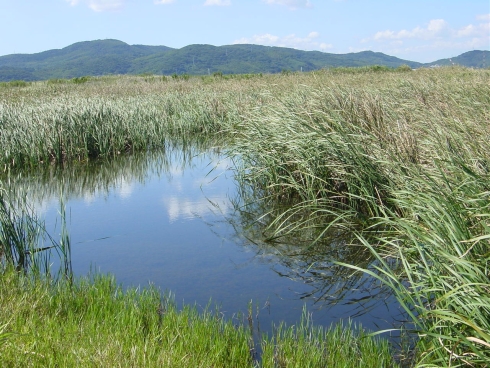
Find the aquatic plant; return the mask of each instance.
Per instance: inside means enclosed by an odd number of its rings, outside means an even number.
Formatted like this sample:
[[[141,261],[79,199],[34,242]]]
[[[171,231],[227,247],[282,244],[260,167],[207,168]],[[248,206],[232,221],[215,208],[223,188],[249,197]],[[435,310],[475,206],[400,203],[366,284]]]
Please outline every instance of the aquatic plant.
[[[490,332],[489,285],[489,207],[490,157],[488,153],[490,90],[487,71],[446,68],[438,71],[421,70],[404,75],[361,73],[336,78],[323,85],[302,85],[283,95],[271,95],[269,103],[252,110],[238,133],[235,147],[243,159],[239,172],[242,180],[263,193],[264,198],[293,204],[268,222],[267,230],[271,238],[278,239],[297,233],[306,234],[305,225],[311,229],[311,241],[315,243],[334,228],[350,228],[357,236],[356,246],[361,242],[377,259],[376,271],[361,268],[391,288],[412,319],[414,330],[420,337],[417,347],[419,363],[429,365],[479,365],[489,360]],[[356,270],[361,267],[343,264]]]

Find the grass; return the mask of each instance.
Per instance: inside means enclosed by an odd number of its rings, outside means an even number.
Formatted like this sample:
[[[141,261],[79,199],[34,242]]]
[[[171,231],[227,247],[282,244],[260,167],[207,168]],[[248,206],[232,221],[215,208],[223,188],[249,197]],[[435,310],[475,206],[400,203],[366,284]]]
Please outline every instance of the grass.
[[[264,202],[280,204],[258,216],[256,223],[268,240],[299,236],[300,242],[318,246],[331,233],[349,231],[354,235],[353,246],[361,246],[370,252],[376,268],[357,268],[347,262],[341,264],[355,272],[371,273],[391,289],[412,319],[413,332],[419,336],[412,364],[423,366],[487,366],[490,359],[489,243],[490,161],[488,146],[490,139],[490,71],[453,67],[412,71],[405,68],[395,70],[374,67],[343,70],[339,69],[248,78],[169,78],[125,77],[89,78],[82,83],[30,83],[22,87],[5,85],[0,89],[1,163],[6,171],[19,167],[35,167],[50,162],[85,161],[163,145],[168,137],[222,136],[230,141],[230,155],[240,157],[236,170],[238,179],[251,196]]]
[[[394,367],[389,344],[367,336],[362,330],[343,330],[340,326],[330,331],[304,324],[295,329],[279,328],[276,337],[262,337],[263,354],[262,363],[254,360],[253,345],[250,332],[245,324],[227,319],[217,310],[198,311],[197,307],[185,306],[179,310],[170,296],[163,296],[154,288],[122,290],[112,277],[100,275],[78,279],[71,283],[64,279],[56,281],[29,277],[7,268],[0,277],[0,320],[5,321],[0,338],[0,359],[3,365],[11,367],[50,366],[80,366],[115,367],[119,366],[158,367],[260,367],[296,366],[323,367],[326,359],[334,360],[346,367],[377,366]]]
[[[350,322],[345,326],[341,323],[326,330],[321,327],[313,327],[310,321],[306,315],[299,325],[289,327],[281,325],[277,328],[274,338],[263,341],[262,363],[264,367],[366,367],[394,367],[398,364],[394,361],[393,353],[386,341],[375,339],[362,330],[357,330]]]

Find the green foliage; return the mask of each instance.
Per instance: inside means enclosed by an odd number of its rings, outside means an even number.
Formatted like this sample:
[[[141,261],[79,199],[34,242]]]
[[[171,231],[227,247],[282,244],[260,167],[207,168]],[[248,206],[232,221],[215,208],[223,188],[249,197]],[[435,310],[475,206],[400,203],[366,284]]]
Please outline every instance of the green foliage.
[[[347,54],[333,54],[318,52],[309,52],[285,48],[254,45],[231,45],[218,47],[207,45],[192,45],[179,49],[173,49],[163,46],[128,45],[118,40],[100,40],[73,44],[60,50],[53,50],[31,55],[8,55],[0,57],[0,81],[27,80],[70,79],[87,75],[93,76],[127,74],[140,75],[169,75],[173,74],[206,75],[210,73],[236,74],[277,73],[288,70],[294,72],[302,70],[306,72],[323,68],[348,67],[359,67],[373,65],[380,65],[395,68],[405,64],[413,68],[417,68],[434,64],[424,64],[400,59],[379,53],[367,51]],[[451,59],[457,64],[470,67],[488,67],[484,61],[490,59],[489,51],[473,51]],[[439,65],[452,65],[448,62],[438,61]]]
[[[403,65],[402,65],[396,68],[396,71],[401,72],[408,72],[412,71],[412,68],[409,66],[405,64]]]
[[[391,69],[386,66],[380,65],[373,65],[368,67],[370,71],[377,72],[387,71]]]
[[[0,359],[3,365],[10,367],[41,366],[99,366],[104,367],[123,366],[170,367],[276,367],[273,356],[275,348],[279,351],[281,361],[293,361],[302,366],[324,366],[319,357],[335,361],[342,366],[358,366],[357,360],[368,363],[377,362],[376,367],[392,361],[388,344],[369,337],[361,330],[357,333],[345,330],[341,326],[326,332],[314,326],[303,324],[297,329],[281,326],[275,338],[264,337],[262,341],[265,359],[262,364],[254,360],[250,331],[244,326],[225,319],[218,309],[213,312],[208,308],[201,312],[195,307],[185,306],[180,310],[170,296],[161,294],[153,288],[123,290],[112,277],[99,275],[78,279],[71,284],[64,279],[57,281],[39,278],[32,278],[5,268],[0,275],[0,320],[10,321],[0,329]],[[338,348],[343,352],[350,352],[349,356],[341,354]]]
[[[393,359],[392,352],[388,342],[371,337],[361,328],[357,328],[349,322],[346,326],[340,323],[325,330],[321,327],[314,327],[309,317],[305,314],[299,325],[288,327],[281,325],[276,329],[273,339],[264,338],[263,342],[262,367],[269,367],[366,367],[388,367],[393,368],[398,366]]]
[[[76,84],[82,84],[88,82],[91,78],[88,76],[83,76],[81,77],[77,77],[72,79],[71,81]]]
[[[69,82],[69,80],[63,79],[58,79],[54,78],[56,79],[51,79],[47,80],[47,84],[49,85],[53,85],[62,84]]]
[[[311,71],[323,68],[356,67],[375,65],[395,68],[404,65],[414,68],[433,65],[458,65],[482,68],[488,67],[486,60],[490,59],[490,51],[472,51],[454,58],[425,64],[400,59],[380,53],[368,51],[345,54],[333,54],[318,52],[310,52],[285,48],[254,45],[230,45],[218,47],[207,45],[192,45],[179,49],[173,49],[163,46],[128,45],[123,42],[115,40],[99,40],[73,44],[60,50],[52,50],[30,55],[8,55],[0,57],[0,81],[27,80],[70,79],[87,75],[93,76],[126,74],[141,75],[169,75],[174,74],[204,75],[220,72],[225,75],[232,74],[279,73],[283,71]]]
[[[490,341],[489,228],[490,157],[489,152],[488,107],[490,103],[489,71],[455,67],[417,70],[411,73],[380,67],[338,68],[286,75],[258,75],[189,78],[184,84],[178,74],[166,83],[149,83],[140,77],[99,78],[79,86],[68,83],[50,89],[46,83],[32,83],[24,88],[1,88],[0,116],[3,126],[0,144],[4,152],[1,163],[3,167],[36,166],[48,161],[83,160],[134,150],[143,150],[162,143],[168,137],[211,136],[218,135],[234,139],[229,154],[241,156],[236,177],[267,201],[287,205],[265,215],[267,227],[261,232],[270,239],[297,235],[313,244],[334,231],[355,233],[357,242],[343,247],[365,247],[377,261],[377,270],[351,267],[379,278],[392,289],[409,316],[415,333],[419,336],[415,357],[421,364],[445,366],[483,365],[488,359]],[[60,90],[65,99],[60,103]]]
[[[414,333],[418,334],[415,358],[418,364],[429,366],[484,366],[490,359],[490,274],[489,182],[490,169],[488,115],[490,90],[488,71],[457,68],[421,69],[411,73],[395,74],[382,66],[353,70],[337,69],[324,71],[331,79],[325,84],[321,73],[315,73],[319,84],[304,84],[285,93],[268,93],[264,104],[249,113],[236,142],[236,151],[243,160],[238,176],[268,201],[289,204],[283,211],[267,213],[267,227],[261,231],[275,241],[295,235],[314,243],[333,232],[352,231],[358,239],[345,247],[366,247],[378,261],[374,271],[347,264],[342,265],[378,278],[391,289],[410,318]]]
[[[435,65],[442,66],[463,66],[473,68],[488,68],[490,65],[490,51],[473,50],[454,57],[449,59],[443,59],[432,62],[425,66],[431,66]]]
[[[0,82],[0,87],[6,88],[13,87],[27,87],[29,83],[25,81],[21,80],[12,80],[14,81],[6,82]]]

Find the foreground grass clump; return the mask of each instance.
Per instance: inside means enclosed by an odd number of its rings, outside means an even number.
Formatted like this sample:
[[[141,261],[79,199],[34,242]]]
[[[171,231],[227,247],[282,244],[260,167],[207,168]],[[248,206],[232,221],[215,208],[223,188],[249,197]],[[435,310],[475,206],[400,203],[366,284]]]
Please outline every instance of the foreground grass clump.
[[[198,312],[196,308],[188,306],[179,311],[171,299],[162,296],[153,288],[124,291],[116,285],[114,279],[108,276],[98,276],[80,279],[71,284],[65,280],[56,282],[29,277],[7,269],[0,277],[0,319],[2,326],[0,333],[0,360],[4,366],[15,367],[42,366],[91,366],[104,367],[127,366],[150,367],[254,367],[300,366],[321,367],[326,359],[334,359],[345,367],[369,367],[394,366],[388,343],[347,331],[343,333],[340,326],[333,332],[324,333],[321,329],[304,325],[297,330],[309,334],[297,335],[285,329],[280,329],[275,340],[263,337],[264,358],[261,364],[254,360],[250,333],[243,325],[236,326],[230,321],[225,321],[220,313]],[[338,352],[349,352],[350,356],[346,357],[339,356]],[[346,338],[336,338],[341,335]]]
[[[247,336],[244,330],[224,321],[220,316],[209,312],[199,314],[195,308],[186,307],[180,312],[168,298],[160,298],[159,293],[151,289],[122,291],[110,277],[97,276],[91,279],[81,279],[71,286],[65,282],[50,283],[46,281],[32,280],[9,272],[1,276],[1,320],[7,323],[6,331],[12,333],[0,346],[0,360],[7,366],[172,366],[252,366]]]
[[[350,323],[345,326],[341,323],[326,330],[321,327],[313,327],[309,318],[305,317],[298,326],[287,327],[281,324],[276,331],[274,338],[263,340],[262,367],[394,367],[398,366],[393,356],[393,352],[386,341],[376,339],[361,330],[357,330]]]

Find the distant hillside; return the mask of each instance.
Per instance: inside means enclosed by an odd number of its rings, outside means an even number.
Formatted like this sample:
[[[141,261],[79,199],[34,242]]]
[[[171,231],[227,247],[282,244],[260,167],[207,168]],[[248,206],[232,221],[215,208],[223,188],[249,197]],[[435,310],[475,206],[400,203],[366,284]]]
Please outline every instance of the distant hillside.
[[[108,39],[75,43],[62,49],[51,50],[33,54],[14,54],[0,57],[0,81],[21,80],[31,81],[58,78],[73,78],[87,75],[130,74],[152,73],[169,75],[174,74],[185,74],[200,75],[217,72],[228,73],[277,73],[283,70],[298,71],[309,71],[327,67],[355,67],[371,65],[380,65],[395,67],[405,64],[413,68],[424,66],[425,64],[400,59],[380,53],[369,51],[345,54],[334,54],[315,51],[304,51],[288,48],[241,44],[217,47],[209,45],[191,45],[178,49],[161,46],[129,45],[121,41]],[[480,67],[485,65],[485,57],[489,51],[472,51],[451,59],[463,65]],[[447,65],[444,60],[431,64]]]
[[[361,66],[377,64],[395,67],[403,64],[407,64],[413,67],[417,67],[421,64],[396,58],[379,53],[368,52],[341,55],[324,53],[316,51],[302,51],[288,48],[241,44],[216,47],[209,45],[192,45],[179,49],[169,51],[164,54],[157,54],[135,60],[134,59],[132,73],[139,73],[143,72],[163,74],[184,73],[200,75],[219,71],[226,74],[231,73],[277,73],[283,70],[298,71],[309,71],[327,67],[350,66]]]
[[[62,49],[51,50],[33,54],[14,54],[0,57],[0,81],[20,79],[27,80],[42,80],[54,78],[72,78],[87,75],[128,74],[132,67],[133,60],[153,54],[163,54],[172,48],[161,46],[130,45],[117,40],[98,40],[76,43]]]
[[[440,65],[438,66],[456,65],[460,65],[468,67],[479,68],[486,68],[490,67],[490,51],[473,50],[452,58],[438,60],[428,64],[429,66]]]

